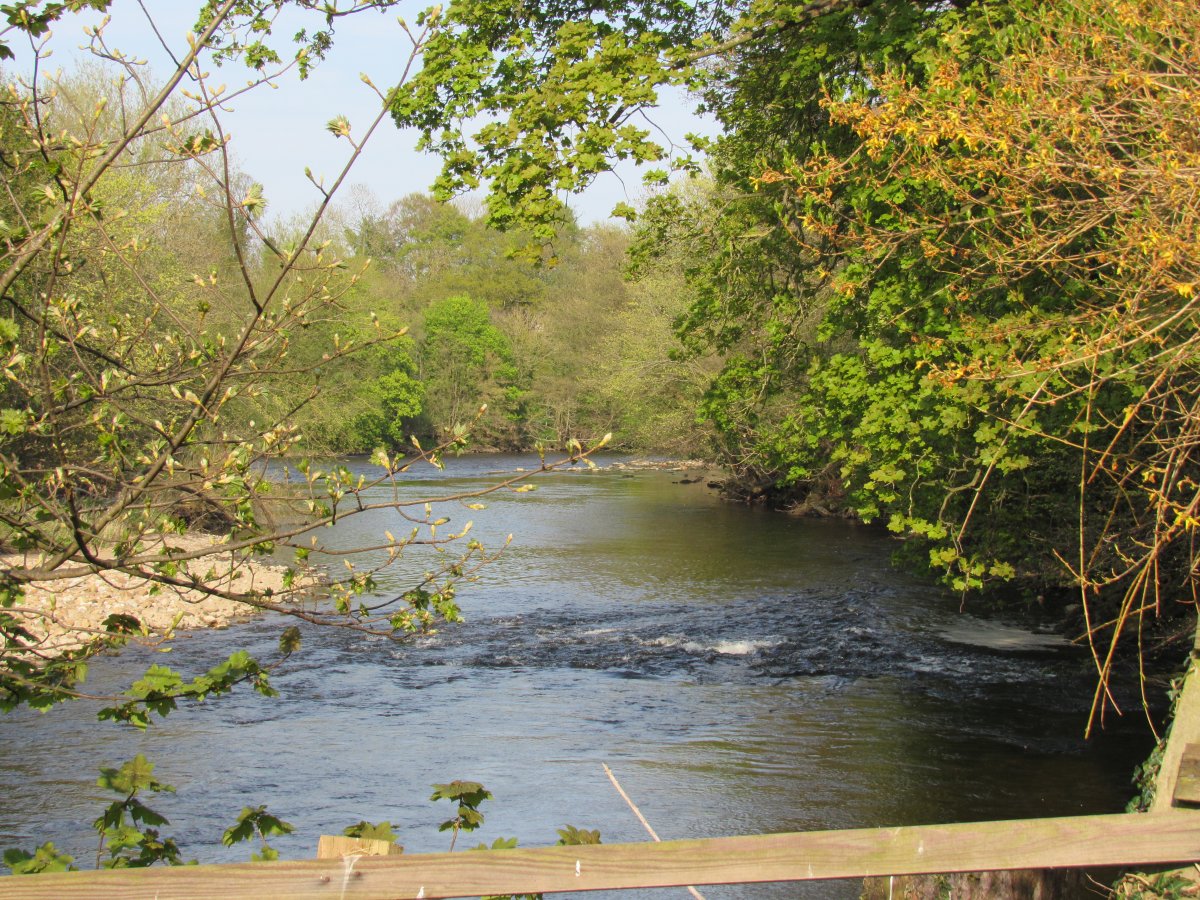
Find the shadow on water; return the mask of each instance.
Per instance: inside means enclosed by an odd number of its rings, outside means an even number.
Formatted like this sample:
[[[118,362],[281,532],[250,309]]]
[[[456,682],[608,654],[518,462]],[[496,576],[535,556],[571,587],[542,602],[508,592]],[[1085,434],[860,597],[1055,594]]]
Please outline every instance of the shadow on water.
[[[600,763],[608,763],[662,836],[675,838],[1116,811],[1130,798],[1129,772],[1148,750],[1149,736],[1135,713],[1086,744],[1081,737],[1092,685],[1082,652],[1019,621],[1000,624],[962,615],[938,592],[889,568],[889,541],[872,531],[837,522],[806,522],[722,503],[700,485],[676,485],[677,476],[650,472],[627,479],[608,473],[551,476],[535,494],[497,496],[475,517],[477,533],[493,546],[511,531],[517,540],[480,583],[462,590],[466,624],[402,645],[345,632],[307,633],[303,654],[276,682],[282,697],[272,702],[243,693],[179,712],[142,735],[95,724],[85,704],[0,718],[0,846],[50,839],[86,859],[95,839],[87,827],[100,805],[94,769],[142,752],[159,762],[158,774],[179,792],[158,802],[188,852],[206,861],[243,859],[248,851],[221,849],[218,836],[246,803],[264,803],[297,828],[277,845],[288,858],[312,856],[317,838],[361,819],[393,821],[410,852],[446,849],[435,825],[447,816],[427,801],[431,783],[458,778],[481,780],[496,794],[479,840],[516,835],[528,845],[552,843],[563,824],[600,829],[606,842],[645,840],[645,834],[608,783]],[[223,632],[196,633],[177,643],[171,664],[190,672],[241,646],[267,655],[282,625],[269,616]],[[858,897],[858,883],[705,888],[709,898]],[[479,458],[454,463],[443,483],[421,482],[413,490],[482,485],[486,471],[530,460]],[[148,654],[129,651],[97,664],[92,688],[117,687],[144,668]],[[349,547],[395,524],[379,516],[347,521],[330,539]],[[421,565],[415,561],[383,587],[399,590]],[[445,511],[461,525],[463,509]]]

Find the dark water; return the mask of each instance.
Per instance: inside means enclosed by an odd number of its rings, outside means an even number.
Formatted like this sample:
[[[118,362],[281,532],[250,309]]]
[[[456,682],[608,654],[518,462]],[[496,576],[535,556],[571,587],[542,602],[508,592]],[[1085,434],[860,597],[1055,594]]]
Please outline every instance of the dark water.
[[[274,681],[283,696],[272,702],[244,692],[174,714],[145,735],[94,722],[92,708],[78,703],[42,715],[19,712],[0,719],[0,848],[51,840],[86,861],[94,857],[95,767],[145,753],[178,792],[150,804],[166,813],[187,854],[208,862],[245,859],[245,847],[224,850],[218,838],[244,805],[263,803],[297,829],[275,843],[285,857],[313,856],[317,837],[363,819],[392,821],[409,851],[445,850],[448,841],[435,827],[449,812],[427,801],[431,784],[458,778],[482,781],[497,798],[485,806],[486,826],[465,845],[516,835],[525,845],[552,844],[562,824],[600,829],[606,843],[646,838],[601,769],[607,762],[663,838],[672,838],[1118,811],[1131,795],[1128,775],[1149,748],[1145,724],[1133,713],[1087,744],[1081,739],[1092,684],[1081,652],[1031,641],[1030,623],[1007,623],[1010,630],[958,613],[956,601],[890,568],[887,538],[845,523],[803,521],[723,503],[701,484],[677,484],[678,473],[609,473],[548,476],[534,494],[495,496],[484,511],[447,510],[457,526],[469,516],[488,546],[516,535],[508,552],[460,596],[468,622],[403,647],[348,632],[307,633],[302,656]],[[167,662],[190,673],[241,646],[268,655],[283,625],[272,617],[224,631],[197,633],[180,642]],[[708,897],[857,897],[858,883],[706,888]],[[487,470],[530,464],[528,459],[485,457],[451,462],[449,475],[414,486],[414,493],[482,484]],[[150,661],[145,652],[129,651],[94,666],[93,690],[125,684]],[[329,539],[348,547],[398,527],[393,513],[348,520]]]

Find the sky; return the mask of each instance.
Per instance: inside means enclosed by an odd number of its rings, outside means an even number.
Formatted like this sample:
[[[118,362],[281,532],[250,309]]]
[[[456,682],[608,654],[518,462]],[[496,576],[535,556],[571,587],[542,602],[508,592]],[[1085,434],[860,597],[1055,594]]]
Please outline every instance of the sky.
[[[262,87],[230,103],[222,122],[232,136],[232,149],[240,167],[263,186],[270,215],[287,217],[313,207],[320,195],[303,173],[308,166],[315,177],[330,184],[352,150],[346,141],[334,138],[324,127],[329,120],[342,114],[358,129],[364,128],[377,112],[380,100],[359,78],[366,73],[383,91],[396,82],[407,58],[408,39],[396,20],[400,14],[412,21],[425,3],[411,3],[383,13],[369,11],[337,21],[334,47],[325,61],[302,83],[293,71],[284,75],[276,89]],[[182,55],[199,3],[178,0],[114,0],[104,32],[108,44],[149,63],[150,71],[163,78],[174,68],[147,21],[142,5],[153,15],[159,32],[177,56]],[[437,158],[415,151],[416,133],[398,130],[389,119],[378,129],[349,179],[349,185],[365,185],[384,204],[410,193],[427,190],[440,170]],[[618,201],[635,204],[645,196],[638,170],[630,163],[613,175],[602,176],[587,192],[568,200],[583,224],[604,221]],[[69,70],[86,56],[84,26],[99,24],[100,15],[67,16],[55,26],[46,67]],[[678,94],[667,97],[653,119],[679,145],[687,132],[715,134],[714,123],[694,117],[684,96]],[[249,79],[249,70],[237,62],[209,69],[213,82],[234,90]],[[304,22],[294,18],[281,23],[275,31],[275,45],[283,47],[302,24],[315,31],[324,21],[310,15]],[[5,64],[7,78],[28,69],[33,52],[12,41],[18,58]]]

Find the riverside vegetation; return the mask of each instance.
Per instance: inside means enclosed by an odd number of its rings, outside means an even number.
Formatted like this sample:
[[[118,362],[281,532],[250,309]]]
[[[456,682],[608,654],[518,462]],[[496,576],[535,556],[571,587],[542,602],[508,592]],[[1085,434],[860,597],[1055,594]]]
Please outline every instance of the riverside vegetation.
[[[270,219],[263,188],[233,166],[210,65],[249,65],[253,87],[336,53],[336,23],[394,8],[388,0],[214,0],[197,4],[196,33],[163,81],[89,34],[99,69],[49,77],[38,64],[5,89],[0,146],[4,175],[0,526],[24,562],[4,565],[0,702],[43,706],[82,694],[87,657],[141,632],[139,616],[114,616],[86,646],[42,658],[21,610],[25,587],[95,572],[122,572],[165,590],[196,590],[323,625],[364,629],[402,639],[456,619],[455,588],[490,558],[486,549],[421,509],[402,509],[413,531],[379,538],[393,558],[428,550],[432,574],[399,596],[375,597],[373,573],[351,569],[330,583],[330,605],[291,602],[324,522],[366,511],[364,481],[312,463],[286,491],[297,522],[265,515],[276,486],[263,461],[315,453],[372,451],[382,483],[467,445],[512,448],[566,442],[574,460],[612,431],[618,444],[687,452],[706,447],[748,495],[880,521],[903,539],[903,555],[962,593],[1074,602],[1097,669],[1093,721],[1110,711],[1121,659],[1183,659],[1171,637],[1194,629],[1199,502],[1197,341],[1200,11],[1185,1],[867,0],[502,4],[457,0],[396,27],[408,63],[400,83],[380,87],[373,123],[328,122],[349,160],[305,222]],[[446,160],[433,192],[385,203],[362,190],[338,194],[372,132],[390,122],[417,130],[421,144]],[[269,695],[271,663],[236,655],[191,680],[158,665],[103,714],[142,727],[177,704],[250,684]],[[649,163],[648,181],[666,185],[672,169],[695,177],[664,189],[639,212],[634,230],[575,224],[561,200],[622,158]],[[210,549],[176,550],[165,538],[193,527],[219,531],[237,561],[288,554],[280,589],[238,589],[211,578]],[[640,118],[667,84],[687,88],[723,127],[719,138],[663,147]],[[116,866],[178,858],[156,850],[155,822],[126,806],[100,823]],[[8,3],[4,42],[41,41],[79,9],[108,9],[106,0]],[[142,764],[104,777],[130,799],[153,781]],[[291,47],[271,34],[281,11],[306,18]],[[490,192],[482,210],[436,202],[479,186]],[[47,848],[13,858],[27,871],[62,864]],[[280,639],[281,659],[300,648],[292,627]]]

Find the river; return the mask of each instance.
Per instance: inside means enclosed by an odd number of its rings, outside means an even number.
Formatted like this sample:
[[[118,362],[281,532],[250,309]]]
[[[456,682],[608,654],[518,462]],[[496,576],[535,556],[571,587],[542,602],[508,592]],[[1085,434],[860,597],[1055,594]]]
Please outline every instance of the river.
[[[1150,748],[1147,730],[1136,709],[1086,744],[1082,736],[1092,684],[1084,655],[1029,621],[993,621],[958,612],[957,600],[889,565],[894,545],[879,531],[838,521],[803,520],[723,502],[702,483],[680,484],[680,473],[607,471],[544,476],[535,493],[495,495],[483,511],[447,510],[456,525],[472,517],[476,535],[491,547],[513,532],[513,545],[459,596],[467,623],[403,646],[349,632],[306,630],[304,649],[274,681],[282,696],[270,701],[246,691],[177,712],[144,734],[94,722],[94,707],[78,702],[41,714],[21,710],[0,719],[0,848],[52,840],[90,865],[97,841],[89,826],[102,802],[94,771],[144,752],[177,792],[148,802],[168,816],[186,855],[205,861],[245,860],[247,848],[221,848],[218,837],[245,805],[262,803],[297,829],[274,843],[286,859],[313,856],[318,837],[363,819],[392,821],[409,852],[445,850],[448,838],[435,827],[450,811],[428,802],[432,784],[458,778],[481,781],[492,791],[484,828],[458,845],[517,835],[524,846],[553,843],[562,824],[599,829],[605,842],[645,840],[646,835],[602,772],[606,762],[664,839],[1119,811],[1131,795],[1130,772]],[[226,630],[194,633],[179,641],[166,662],[191,673],[242,646],[269,656],[282,624],[271,615]],[[479,456],[449,461],[447,473],[420,472],[415,493],[481,486],[497,471],[536,464],[530,457]],[[709,888],[708,898],[858,897],[859,883]],[[89,688],[102,690],[126,683],[154,659],[139,649],[94,664]],[[329,538],[344,547],[375,540],[384,528],[399,530],[393,515],[346,519]]]

